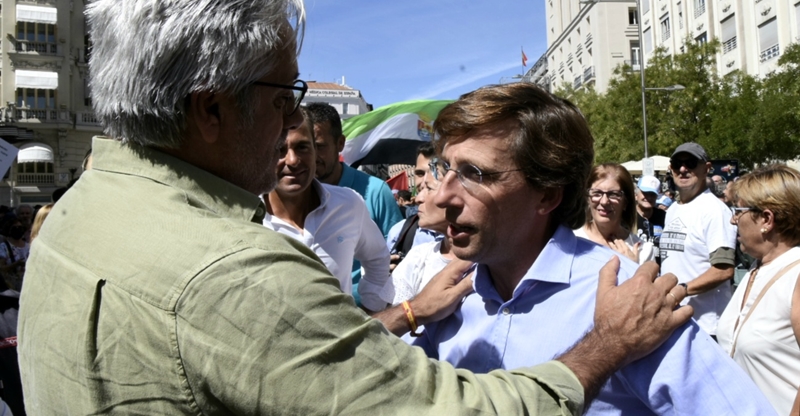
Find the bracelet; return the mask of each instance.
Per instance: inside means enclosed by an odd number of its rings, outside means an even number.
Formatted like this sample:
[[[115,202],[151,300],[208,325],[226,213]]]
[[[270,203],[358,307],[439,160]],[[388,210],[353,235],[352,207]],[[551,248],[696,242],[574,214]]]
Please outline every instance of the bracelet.
[[[402,306],[405,312],[407,320],[411,329],[410,334],[413,337],[418,337],[422,335],[416,332],[418,328],[414,314],[409,302],[407,301],[403,301]]]
[[[689,294],[688,287],[687,283],[680,283],[676,286],[682,286],[685,290],[686,296],[690,295]]]

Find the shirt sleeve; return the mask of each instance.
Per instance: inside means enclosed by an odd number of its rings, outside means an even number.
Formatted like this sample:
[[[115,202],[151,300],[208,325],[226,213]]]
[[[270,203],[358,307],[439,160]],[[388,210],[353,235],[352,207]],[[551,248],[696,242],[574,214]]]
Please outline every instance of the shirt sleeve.
[[[390,260],[389,252],[384,244],[384,240],[381,232],[371,219],[366,208],[363,204],[352,204],[355,208],[353,213],[361,233],[354,252],[354,258],[360,261],[363,271],[362,276],[357,289],[363,306],[372,311],[379,311],[385,309],[388,304],[392,302],[394,294],[389,266]]]
[[[394,270],[391,275],[394,288],[394,298],[391,305],[396,305],[408,300],[413,299],[417,294],[415,289],[417,286],[415,283],[421,267],[424,263],[424,249],[430,249],[429,243],[424,245],[412,247],[412,248]]]
[[[706,218],[705,240],[709,255],[722,247],[735,248],[736,244],[736,235],[737,231],[735,226],[730,223],[732,213],[727,209],[723,209],[721,203],[713,205],[715,209],[709,211]],[[718,204],[720,209],[716,209]],[[720,201],[711,201],[716,203]]]
[[[175,307],[176,349],[181,354],[179,364],[186,375],[183,381],[202,414],[301,414],[305,415],[400,414],[487,415],[491,414],[576,415],[583,410],[583,389],[574,374],[560,362],[548,362],[535,367],[477,375],[428,358],[421,349],[412,347],[388,333],[380,322],[370,318],[354,306],[352,299],[340,291],[336,280],[319,264],[297,253],[248,249],[230,255],[207,268],[185,288]]]
[[[379,181],[380,185],[373,196],[371,201],[374,218],[382,233],[384,239],[386,238],[392,226],[403,220],[401,213],[388,185],[384,181]]]
[[[664,344],[651,354],[625,367],[613,376],[623,383],[625,387],[646,404],[657,414],[692,415],[708,414],[721,415],[775,415],[774,409],[745,372],[692,320],[676,331]]]

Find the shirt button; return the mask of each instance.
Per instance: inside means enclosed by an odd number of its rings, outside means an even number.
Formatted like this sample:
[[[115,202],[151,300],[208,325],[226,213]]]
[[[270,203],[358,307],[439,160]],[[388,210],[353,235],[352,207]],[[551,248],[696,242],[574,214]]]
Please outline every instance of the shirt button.
[[[502,314],[505,315],[510,315],[510,311],[509,308],[505,308],[502,310]]]

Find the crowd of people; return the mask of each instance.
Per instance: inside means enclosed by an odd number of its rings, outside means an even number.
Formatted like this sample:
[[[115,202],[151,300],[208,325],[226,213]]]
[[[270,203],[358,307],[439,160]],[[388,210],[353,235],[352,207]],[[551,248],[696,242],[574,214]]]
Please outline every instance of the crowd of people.
[[[594,164],[594,142],[586,120],[573,104],[529,83],[486,86],[465,95],[442,109],[434,124],[436,141],[420,145],[414,169],[416,196],[393,194],[386,183],[339,161],[345,142],[338,113],[327,103],[302,104],[307,85],[298,79],[297,57],[305,21],[301,0],[258,0],[212,3],[178,0],[170,2],[96,0],[87,9],[94,45],[90,71],[95,110],[108,136],[94,138],[89,168],[56,204],[38,209],[20,205],[1,218],[3,295],[12,297],[1,335],[14,362],[3,361],[3,397],[14,414],[325,414],[766,415],[800,414],[800,173],[781,164],[760,168],[723,187],[708,178],[710,158],[697,142],[678,145],[670,159],[671,188],[652,175],[635,178],[620,164]],[[752,265],[733,294],[731,281],[744,253],[752,257]],[[175,30],[159,30],[167,19]]]

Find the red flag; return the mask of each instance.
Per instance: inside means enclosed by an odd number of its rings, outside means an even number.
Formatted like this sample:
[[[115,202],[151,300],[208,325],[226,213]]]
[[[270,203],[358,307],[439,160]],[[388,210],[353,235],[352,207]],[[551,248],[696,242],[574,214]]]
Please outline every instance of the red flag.
[[[526,64],[528,59],[524,52],[524,50],[522,50],[522,62],[523,66],[527,66]]]
[[[400,173],[391,178],[386,181],[390,188],[394,190],[409,190],[409,186],[407,173],[405,171],[401,171]]]

